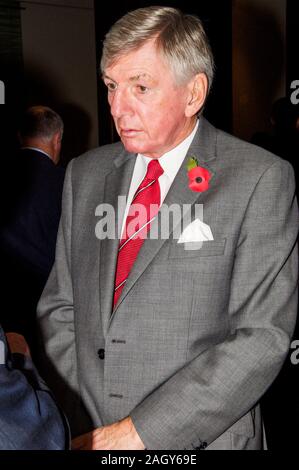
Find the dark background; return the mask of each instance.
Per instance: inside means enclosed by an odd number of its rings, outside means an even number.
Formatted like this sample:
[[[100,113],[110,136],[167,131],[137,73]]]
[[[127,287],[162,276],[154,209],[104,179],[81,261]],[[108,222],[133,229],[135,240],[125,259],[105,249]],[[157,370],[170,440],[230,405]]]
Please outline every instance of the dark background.
[[[6,105],[0,105],[0,118],[1,158],[8,158],[17,145],[15,134],[18,115],[25,106],[36,104],[43,104],[51,106],[61,114],[64,120],[66,130],[63,145],[63,155],[62,164],[66,165],[69,160],[90,148],[87,138],[92,119],[74,103],[65,103],[55,88],[55,82],[50,83],[48,78],[38,68],[27,70],[24,64],[21,16],[22,8],[26,8],[25,2],[10,0],[0,0],[0,78],[5,84]],[[155,2],[139,1],[105,2],[105,9],[102,1],[94,0],[95,28],[89,32],[96,37],[96,53],[95,62],[98,66],[91,72],[97,75],[102,41],[111,24],[129,10],[148,5],[160,4],[178,7],[186,12],[197,14],[203,21],[213,48],[217,68],[215,82],[207,104],[205,115],[213,124],[240,137],[247,138],[237,132],[236,119],[240,114],[246,125],[246,105],[240,110],[234,101],[234,93],[238,94],[238,73],[234,65],[234,31],[237,25],[233,21],[233,9],[236,2],[229,0]],[[260,40],[255,52],[250,53],[250,72],[258,72],[261,66],[266,67],[275,82],[279,67],[283,67],[286,78],[284,94],[290,96],[290,84],[295,80],[299,80],[298,42],[299,18],[299,1],[289,0],[285,2],[286,10],[286,41],[283,47],[277,39],[276,30],[268,19],[266,10],[254,8],[247,13],[253,22],[260,22],[265,26],[258,31],[264,41]],[[296,449],[298,444],[299,411],[298,384],[299,365],[292,365],[290,359],[291,351],[282,371],[263,399],[263,403],[269,448],[276,450]],[[117,137],[114,131],[106,101],[106,93],[98,74],[97,101],[98,125],[98,141],[100,145],[114,141]],[[5,188],[12,184],[2,172],[0,176],[1,192],[5,195]],[[265,109],[266,104],[256,99],[255,106],[261,105],[261,112],[270,113],[270,109]],[[268,58],[262,59],[259,48],[263,49],[266,43],[268,48]],[[282,51],[286,58],[285,62],[276,61]],[[258,129],[247,127],[248,137]],[[293,165],[298,173],[298,160],[293,160]],[[264,82],[264,88],[271,88],[271,83]],[[260,74],[257,80],[262,83],[264,75]],[[299,332],[295,331],[294,339],[299,339]],[[82,15],[86,13],[87,9],[82,8]],[[2,305],[2,308],[9,310],[9,306]],[[76,74],[70,79],[76,82]],[[72,60],[69,55],[64,61]],[[269,131],[268,127],[260,130]]]

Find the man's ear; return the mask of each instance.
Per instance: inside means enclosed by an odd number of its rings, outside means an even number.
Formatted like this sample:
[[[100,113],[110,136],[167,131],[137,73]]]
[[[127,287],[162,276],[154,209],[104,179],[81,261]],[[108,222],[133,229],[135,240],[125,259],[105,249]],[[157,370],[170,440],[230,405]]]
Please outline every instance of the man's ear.
[[[61,135],[60,131],[57,131],[53,136],[52,141],[55,147],[58,147],[56,146],[60,145],[61,141]]]
[[[55,164],[57,164],[59,159],[60,154],[61,146],[62,135],[60,131],[57,131],[53,136],[51,140],[52,148],[52,160],[53,160]]]
[[[205,102],[207,96],[208,88],[208,81],[207,77],[204,73],[200,73],[193,77],[188,84],[188,101],[186,106],[185,113],[186,117],[191,117],[197,114],[203,106]]]

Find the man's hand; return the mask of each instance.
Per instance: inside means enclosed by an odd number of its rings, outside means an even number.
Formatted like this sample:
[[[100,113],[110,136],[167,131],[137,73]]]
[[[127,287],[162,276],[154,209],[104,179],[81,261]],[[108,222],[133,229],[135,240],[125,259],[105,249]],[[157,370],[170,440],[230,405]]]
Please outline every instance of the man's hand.
[[[31,357],[29,347],[25,339],[22,335],[15,333],[6,333],[6,335],[8,343],[11,353],[19,353],[24,355],[28,357]]]
[[[72,450],[143,450],[145,449],[144,445],[139,436],[130,417],[128,417],[118,422],[111,425],[98,428],[91,432],[79,436],[72,441]]]

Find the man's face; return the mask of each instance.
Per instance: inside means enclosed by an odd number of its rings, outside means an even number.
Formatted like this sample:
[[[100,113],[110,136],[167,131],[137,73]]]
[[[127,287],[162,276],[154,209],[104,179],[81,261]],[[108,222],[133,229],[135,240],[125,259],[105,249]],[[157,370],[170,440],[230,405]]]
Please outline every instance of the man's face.
[[[117,131],[127,151],[134,153],[140,153],[153,158],[159,157],[176,146],[190,133],[193,128],[196,117],[187,117],[185,113],[190,94],[187,84],[179,87],[176,83],[169,66],[157,50],[153,40],[151,40],[138,49],[121,57],[111,66],[106,69],[104,75],[104,80],[108,90],[108,99]]]

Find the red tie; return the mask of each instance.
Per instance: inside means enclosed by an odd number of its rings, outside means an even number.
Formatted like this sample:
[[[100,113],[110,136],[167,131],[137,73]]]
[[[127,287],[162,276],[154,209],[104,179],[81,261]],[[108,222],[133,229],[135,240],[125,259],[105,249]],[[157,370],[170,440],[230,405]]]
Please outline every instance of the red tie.
[[[125,229],[119,245],[118,257],[116,271],[114,296],[113,309],[117,303],[132,267],[137,257],[138,253],[149,230],[153,219],[158,214],[160,203],[160,187],[158,179],[164,172],[158,160],[153,158],[148,165],[146,174],[135,194],[128,212],[125,225]]]

